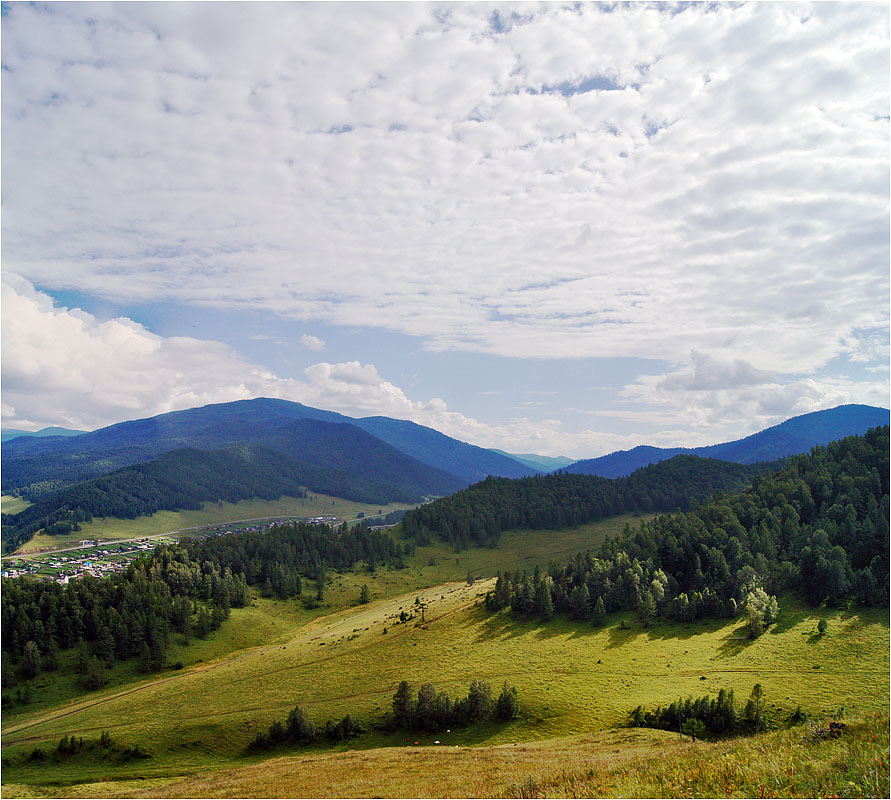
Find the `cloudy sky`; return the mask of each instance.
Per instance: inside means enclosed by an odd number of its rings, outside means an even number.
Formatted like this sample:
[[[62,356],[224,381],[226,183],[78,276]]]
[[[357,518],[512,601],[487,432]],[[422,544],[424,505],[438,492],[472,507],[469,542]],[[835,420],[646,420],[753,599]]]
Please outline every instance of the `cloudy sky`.
[[[277,396],[356,416],[379,414],[414,420],[476,445],[583,458],[638,444],[704,444],[734,439],[798,414],[850,402],[889,405],[889,9],[885,3],[783,3],[689,5],[157,3],[2,4],[2,404],[4,428],[94,427],[182,408],[257,396]]]

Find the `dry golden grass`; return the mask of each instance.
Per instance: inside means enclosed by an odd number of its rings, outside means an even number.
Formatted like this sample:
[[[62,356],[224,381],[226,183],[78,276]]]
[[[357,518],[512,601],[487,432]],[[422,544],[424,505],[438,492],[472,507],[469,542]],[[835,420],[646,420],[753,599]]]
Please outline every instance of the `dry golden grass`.
[[[666,732],[637,729],[618,729],[540,742],[486,747],[398,747],[276,758],[244,767],[212,771],[182,779],[129,780],[53,787],[5,785],[2,797],[237,797],[443,797],[888,797],[889,788],[888,763],[888,716],[883,715],[849,723],[845,736],[832,740],[815,739],[811,725],[744,738],[709,743],[688,741]]]

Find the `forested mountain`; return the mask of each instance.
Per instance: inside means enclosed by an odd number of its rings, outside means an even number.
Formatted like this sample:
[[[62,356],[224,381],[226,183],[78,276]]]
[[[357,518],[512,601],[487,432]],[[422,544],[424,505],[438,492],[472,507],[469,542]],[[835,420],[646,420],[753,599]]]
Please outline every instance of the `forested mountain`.
[[[681,620],[745,613],[750,635],[757,635],[777,614],[776,592],[796,590],[812,605],[855,603],[874,606],[889,603],[889,426],[813,449],[810,455],[790,457],[777,474],[756,476],[747,491],[721,497],[683,514],[655,518],[604,542],[598,557],[580,553],[565,566],[550,565],[547,576],[501,576],[487,603],[492,611],[509,606],[518,614],[549,616],[562,611],[581,621],[593,616],[598,625],[607,611],[634,610],[647,622],[660,612]]]
[[[457,476],[456,489],[494,473],[517,477],[534,472],[514,460],[481,448],[465,444],[425,427],[408,422],[379,417],[357,419],[283,400],[259,398],[251,400],[212,405],[121,423],[69,439],[16,438],[3,445],[2,457],[2,488],[8,492],[47,482],[56,488],[103,475],[115,469],[152,459],[167,451],[182,448],[219,449],[242,444],[262,444],[273,449],[284,449],[277,438],[287,423],[303,422],[306,435],[316,422],[347,424],[362,430],[426,465]]]
[[[415,460],[353,426],[308,420],[281,423],[256,435],[264,444],[242,445],[216,451],[185,449],[170,451],[153,460],[123,468],[103,476],[36,497],[34,505],[14,516],[4,515],[3,540],[8,549],[16,548],[43,527],[47,533],[67,533],[72,527],[94,516],[133,517],[163,509],[174,510],[201,507],[201,501],[225,500],[231,502],[256,497],[273,499],[285,494],[301,496],[301,485],[323,493],[368,503],[417,502],[430,495],[448,494],[461,486],[459,479]]]
[[[778,425],[736,441],[698,448],[663,448],[640,446],[627,451],[619,451],[598,458],[579,461],[565,468],[566,472],[613,478],[627,475],[641,467],[667,459],[682,453],[746,464],[773,461],[792,455],[806,453],[815,445],[823,445],[850,435],[859,435],[874,427],[889,424],[889,411],[881,408],[852,404],[794,417]]]
[[[716,492],[741,489],[749,484],[753,476],[769,470],[769,465],[742,465],[681,454],[670,460],[644,468],[627,477],[613,480],[600,477],[562,473],[519,479],[489,478],[464,490],[408,512],[402,521],[406,535],[425,537],[432,531],[461,549],[471,544],[496,546],[502,531],[514,528],[560,528],[589,522],[629,511],[670,511],[689,508],[691,503],[703,500]]]
[[[351,425],[305,420],[285,421],[249,434],[260,444],[234,446],[220,451],[202,451],[191,448],[167,452],[154,460],[126,467],[104,476],[47,493],[34,492],[35,504],[14,516],[4,515],[3,540],[7,549],[14,549],[43,527],[49,533],[64,533],[93,516],[133,517],[163,509],[176,510],[200,507],[201,501],[234,501],[256,497],[272,499],[284,494],[299,495],[302,487],[367,503],[418,502],[426,496],[448,494],[463,485],[459,479],[421,463]],[[243,423],[233,423],[231,427],[247,436]]]
[[[537,471],[521,463],[515,458],[461,442],[431,429],[412,422],[378,416],[355,420],[353,424],[422,462],[434,465],[471,483],[482,480],[491,475],[514,478],[532,475]]]

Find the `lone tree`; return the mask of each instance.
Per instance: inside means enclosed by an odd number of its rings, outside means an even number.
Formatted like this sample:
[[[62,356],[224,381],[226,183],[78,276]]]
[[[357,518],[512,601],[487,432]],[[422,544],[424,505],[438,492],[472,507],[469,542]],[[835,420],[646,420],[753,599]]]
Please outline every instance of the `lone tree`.
[[[360,595],[359,600],[360,604],[365,604],[369,603],[370,599],[370,594],[369,589],[367,584],[363,584],[363,585],[360,591]]]
[[[749,632],[749,638],[756,638],[762,634],[767,626],[776,621],[779,611],[776,597],[767,595],[763,588],[759,587],[748,593],[744,607],[744,613]]]
[[[826,634],[828,628],[828,624],[825,618],[820,618],[817,627],[818,632],[821,637]]]

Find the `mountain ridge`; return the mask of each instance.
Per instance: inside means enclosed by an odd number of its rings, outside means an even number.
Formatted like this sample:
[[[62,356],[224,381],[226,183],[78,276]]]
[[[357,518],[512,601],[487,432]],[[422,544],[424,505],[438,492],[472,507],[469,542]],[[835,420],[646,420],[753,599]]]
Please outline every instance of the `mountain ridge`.
[[[692,448],[660,448],[648,445],[640,445],[629,450],[617,451],[597,458],[580,460],[566,467],[564,471],[576,474],[587,474],[610,478],[623,477],[642,467],[682,454],[693,455],[744,464],[773,461],[792,455],[807,453],[814,446],[823,445],[850,435],[861,435],[871,428],[889,424],[889,409],[858,404],[847,404],[829,409],[796,416],[744,438],[724,443]]]

